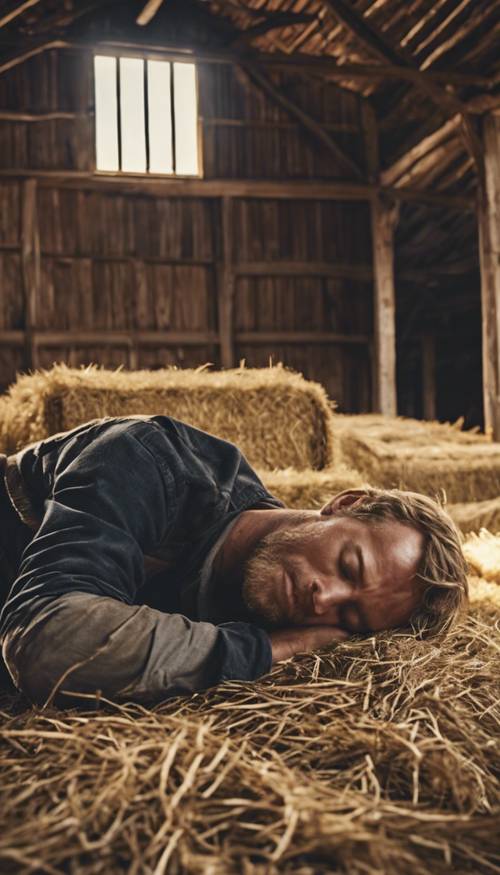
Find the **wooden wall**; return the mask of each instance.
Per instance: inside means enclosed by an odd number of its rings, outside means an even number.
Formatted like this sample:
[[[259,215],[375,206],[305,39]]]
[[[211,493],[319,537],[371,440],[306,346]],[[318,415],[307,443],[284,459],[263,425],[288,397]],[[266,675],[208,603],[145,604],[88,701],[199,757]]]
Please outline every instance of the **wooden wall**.
[[[369,202],[358,201],[262,196],[252,192],[251,180],[341,180],[344,174],[333,156],[228,64],[202,62],[198,67],[204,179],[208,180],[249,180],[244,196],[230,198],[231,225],[224,230],[224,199],[211,189],[194,196],[173,196],[158,183],[148,191],[129,178],[123,184],[94,175],[92,55],[87,52],[62,49],[43,52],[0,76],[0,384],[4,389],[21,369],[31,366],[50,367],[53,361],[155,368],[173,363],[191,367],[208,361],[221,366],[221,295],[229,276],[234,288],[234,360],[257,366],[280,361],[323,383],[344,411],[364,411],[371,407],[372,276]],[[333,85],[281,74],[272,79],[285,93],[324,125],[357,163],[364,168],[364,139],[360,98]],[[37,180],[31,210],[29,203],[29,177]]]

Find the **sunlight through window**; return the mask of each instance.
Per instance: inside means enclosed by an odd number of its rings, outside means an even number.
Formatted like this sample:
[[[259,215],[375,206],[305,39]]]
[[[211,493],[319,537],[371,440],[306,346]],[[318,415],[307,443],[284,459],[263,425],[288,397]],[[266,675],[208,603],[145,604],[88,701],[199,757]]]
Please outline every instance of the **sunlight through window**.
[[[130,172],[146,172],[145,117],[144,90],[144,63],[142,59],[120,58],[120,98],[121,120],[121,138],[122,154],[121,169]]]
[[[95,56],[96,170],[141,173],[146,172],[179,175],[199,175],[199,162],[197,87],[196,66],[192,63],[145,60],[138,58]]]
[[[196,81],[195,64],[179,63],[174,63],[174,103],[176,153],[176,173],[181,174],[197,175],[198,170],[197,117]]]
[[[151,172],[172,173],[173,169],[171,88],[171,64],[166,62],[148,61],[148,110],[150,159],[149,168]]]
[[[96,143],[96,164],[98,169],[112,171],[119,169],[118,138],[117,93],[116,78],[116,59],[112,57],[96,56],[94,60],[95,80]]]

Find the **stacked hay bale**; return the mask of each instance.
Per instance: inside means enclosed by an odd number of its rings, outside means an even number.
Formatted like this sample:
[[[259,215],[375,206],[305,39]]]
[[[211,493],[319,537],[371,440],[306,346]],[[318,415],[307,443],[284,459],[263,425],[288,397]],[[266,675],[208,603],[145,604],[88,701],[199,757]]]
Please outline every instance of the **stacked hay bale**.
[[[253,465],[267,469],[292,467],[298,470],[326,468],[333,460],[332,410],[323,387],[279,365],[261,369],[240,368],[221,372],[210,372],[205,368],[180,370],[174,367],[151,371],[111,371],[93,366],[77,369],[60,364],[32,375],[20,376],[9,390],[4,407],[5,439],[10,452],[30,443],[96,418],[148,414],[167,414],[238,444]]]
[[[480,501],[497,497],[500,493],[500,444],[493,443],[481,434],[461,431],[459,427],[448,424],[431,423],[400,417],[385,417],[374,415],[338,416],[336,420],[336,433],[343,457],[347,463],[364,474],[372,483],[389,488],[402,488],[433,495],[443,490],[449,503]]]
[[[476,531],[484,525],[494,529],[500,522],[500,444],[475,431],[461,431],[462,421],[453,424],[421,421],[402,417],[388,417],[376,414],[349,416],[336,414],[335,421],[336,458],[340,455],[348,466],[358,470],[367,481],[380,487],[408,489],[434,496],[444,496],[448,504],[448,510],[463,532]]]
[[[6,452],[13,452],[27,444],[99,417],[147,414],[167,414],[236,443],[243,451],[269,490],[291,507],[318,507],[337,491],[362,484],[361,476],[335,458],[334,448],[333,407],[322,386],[278,365],[261,369],[240,368],[213,373],[206,368],[180,370],[174,367],[153,371],[112,371],[92,366],[75,370],[62,364],[27,376],[20,376],[3,400],[2,417],[3,444]]]

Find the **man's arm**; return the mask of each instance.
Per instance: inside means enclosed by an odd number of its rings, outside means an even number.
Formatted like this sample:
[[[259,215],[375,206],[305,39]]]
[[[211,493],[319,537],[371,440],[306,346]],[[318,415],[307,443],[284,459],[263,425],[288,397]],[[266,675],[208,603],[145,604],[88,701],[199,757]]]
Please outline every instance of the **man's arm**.
[[[312,651],[332,643],[345,640],[349,637],[348,633],[336,627],[314,625],[316,626],[291,627],[275,631],[270,634],[273,664],[280,660],[287,659],[298,653]]]

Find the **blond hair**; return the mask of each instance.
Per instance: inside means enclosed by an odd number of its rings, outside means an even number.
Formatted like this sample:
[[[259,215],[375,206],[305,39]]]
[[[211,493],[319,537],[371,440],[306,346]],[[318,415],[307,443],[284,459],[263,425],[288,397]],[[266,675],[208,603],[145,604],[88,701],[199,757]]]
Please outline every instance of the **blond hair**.
[[[378,520],[396,520],[417,529],[424,535],[425,540],[422,558],[417,571],[417,579],[424,587],[422,600],[409,621],[414,630],[421,636],[444,634],[449,631],[466,611],[468,602],[467,562],[462,550],[462,535],[440,502],[422,494],[395,489],[382,489],[366,486],[359,498],[352,504],[339,510],[340,514],[365,520],[368,524]]]

